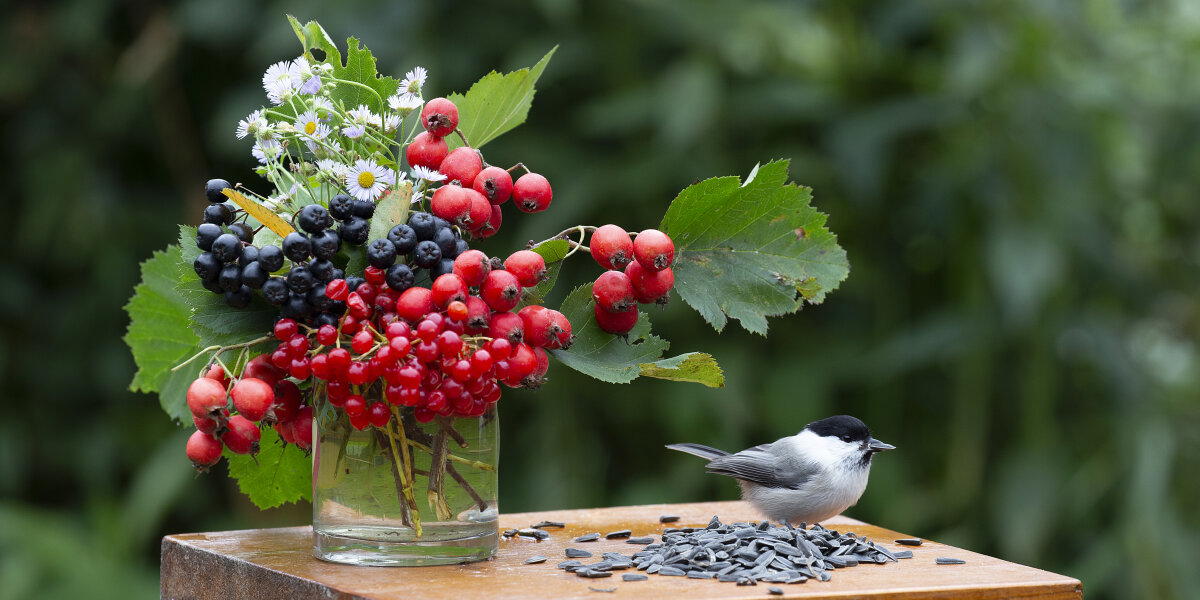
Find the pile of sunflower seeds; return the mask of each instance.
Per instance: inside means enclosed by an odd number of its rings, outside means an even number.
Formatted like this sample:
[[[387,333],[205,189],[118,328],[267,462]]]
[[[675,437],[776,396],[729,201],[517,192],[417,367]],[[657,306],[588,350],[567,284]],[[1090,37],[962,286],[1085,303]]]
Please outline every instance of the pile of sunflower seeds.
[[[755,585],[759,582],[774,583],[801,583],[810,579],[829,581],[832,570],[866,563],[881,564],[913,557],[912,551],[891,551],[853,533],[841,533],[818,525],[794,527],[789,524],[773,525],[769,522],[723,524],[715,516],[705,528],[667,528],[658,543],[650,543],[641,550],[629,555],[606,551],[599,562],[587,564],[577,559],[559,563],[558,567],[586,578],[610,577],[615,570],[636,569],[652,574],[734,582],[738,585]],[[571,548],[566,551],[569,558],[589,558],[591,553]],[[651,542],[633,537],[628,542]]]

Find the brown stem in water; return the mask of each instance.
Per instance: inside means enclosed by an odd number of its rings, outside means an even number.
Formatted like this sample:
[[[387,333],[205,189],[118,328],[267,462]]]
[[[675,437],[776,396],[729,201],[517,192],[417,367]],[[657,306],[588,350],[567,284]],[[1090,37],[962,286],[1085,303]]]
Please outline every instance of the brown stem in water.
[[[452,464],[446,463],[445,466],[446,471],[472,498],[476,503],[480,511],[486,511],[488,504],[469,483],[464,477]]]
[[[413,525],[410,512],[410,508],[405,493],[405,486],[400,467],[397,463],[394,452],[387,453],[396,488],[397,498],[399,502],[401,511],[401,521],[405,526],[412,527]],[[375,436],[381,448],[395,448],[394,442],[379,429],[375,429]]]

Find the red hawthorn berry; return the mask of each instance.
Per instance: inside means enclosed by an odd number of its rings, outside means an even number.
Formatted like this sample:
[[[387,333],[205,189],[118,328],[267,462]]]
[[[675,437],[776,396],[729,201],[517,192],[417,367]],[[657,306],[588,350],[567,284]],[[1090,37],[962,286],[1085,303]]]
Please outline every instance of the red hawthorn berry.
[[[506,312],[516,307],[520,300],[522,288],[515,275],[507,271],[499,269],[495,269],[489,272],[480,290],[480,296],[493,311]]]
[[[274,386],[273,391],[274,391],[275,401],[271,409],[272,416],[278,421],[289,421],[295,416],[301,405],[301,393],[297,385],[289,380],[282,380]]]
[[[487,304],[480,297],[471,295],[467,297],[466,302],[468,311],[468,315],[464,322],[466,331],[473,333],[480,333],[487,329],[490,319],[491,311]]]
[[[467,286],[461,277],[453,273],[446,273],[441,275],[435,280],[431,286],[431,297],[435,306],[441,308],[446,308],[450,303],[464,301],[467,295]]]
[[[470,203],[469,210],[469,214],[464,224],[469,230],[475,231],[486,227],[491,216],[493,205],[486,198],[483,194],[471,188],[463,188],[469,199]]]
[[[217,463],[221,457],[222,443],[211,434],[196,430],[189,438],[186,444],[186,452],[187,456],[197,470],[203,472],[209,467]]]
[[[469,249],[456,257],[453,262],[453,271],[467,286],[476,287],[482,285],[487,274],[491,269],[491,263],[487,256],[479,250]]]
[[[522,342],[525,337],[525,324],[522,318],[516,314],[508,312],[496,312],[491,316],[488,327],[487,336],[494,340],[499,339],[507,340],[514,345]]]
[[[404,291],[398,299],[396,305],[396,313],[402,318],[414,323],[420,320],[428,313],[434,309],[431,291],[427,288],[419,287],[413,287]]]
[[[674,247],[672,239],[660,230],[648,229],[638,233],[634,240],[634,255],[637,261],[648,270],[657,271],[670,267],[674,258]]]
[[[193,416],[193,422],[198,431],[212,435],[221,427],[224,421],[224,417],[218,412],[213,414],[202,417]]]
[[[527,307],[518,313],[522,316],[525,326],[525,341],[532,346],[553,349],[568,348],[572,343],[571,325],[568,319],[560,311],[541,307],[536,307],[540,310],[526,312],[531,307]]]
[[[485,239],[492,236],[500,229],[503,219],[503,213],[499,205],[493,205],[491,209],[491,215],[487,222],[481,227],[471,232],[480,239]]]
[[[526,377],[530,376],[537,369],[538,359],[531,346],[527,344],[522,343],[516,345],[512,355],[507,362],[509,363],[506,382],[512,387],[517,387],[521,386]]]
[[[494,166],[488,166],[477,175],[472,184],[472,188],[481,193],[492,205],[499,205],[508,200],[512,193],[513,181],[509,172],[504,169]]]
[[[519,210],[528,213],[536,213],[546,210],[551,204],[553,195],[551,187],[547,179],[542,175],[531,172],[521,176],[514,182],[512,195],[514,202]]]
[[[187,404],[193,416],[200,418],[207,417],[225,408],[227,403],[225,388],[216,380],[205,377],[201,377],[191,383],[186,394]]]
[[[504,268],[516,277],[522,287],[534,287],[545,278],[547,269],[544,258],[539,254],[531,250],[519,250],[510,255],[504,262]]]
[[[313,442],[313,408],[307,405],[300,408],[291,422],[296,445],[303,450],[307,450],[311,449]]]
[[[328,298],[334,301],[345,301],[348,295],[349,291],[347,283],[344,279],[335,279],[326,284],[325,293]]]
[[[275,396],[272,386],[259,379],[253,378],[242,378],[233,387],[230,393],[235,410],[242,416],[251,421],[256,422],[263,419],[275,401]]]
[[[436,170],[449,152],[448,146],[444,139],[426,131],[417,135],[405,150],[405,157],[410,166],[421,166]]]
[[[233,415],[227,421],[227,430],[221,437],[221,441],[233,452],[239,454],[257,454],[261,434],[257,426],[248,419],[240,415]]]
[[[230,381],[223,368],[220,364],[212,364],[206,372],[204,377],[214,380],[221,384],[223,388],[228,388]]]
[[[636,325],[638,317],[638,311],[634,310],[614,313],[603,309],[598,305],[594,305],[594,316],[597,324],[602,330],[612,334],[625,335]]]
[[[636,301],[631,280],[623,271],[606,271],[598,277],[593,285],[593,298],[598,306],[609,312],[619,312],[636,311]]]
[[[291,421],[281,421],[274,424],[273,427],[283,441],[288,444],[296,444],[294,425]]]
[[[549,359],[547,351],[540,347],[534,347],[533,350],[536,361],[536,365],[534,370],[529,377],[531,377],[536,381],[535,385],[539,385],[544,382],[545,375],[548,373],[549,365]]]
[[[656,271],[646,269],[639,261],[633,261],[628,264],[624,271],[631,281],[636,299],[640,303],[652,303],[666,296],[674,284],[673,270],[669,267]]]
[[[634,259],[634,243],[628,233],[622,228],[613,224],[607,224],[598,228],[592,234],[589,244],[592,256],[600,266],[608,270],[621,270]]]
[[[444,137],[456,130],[459,120],[458,109],[454,103],[445,98],[439,97],[427,101],[421,112],[421,123],[424,129],[431,134],[438,137]]]
[[[255,357],[248,361],[242,372],[242,377],[250,377],[260,379],[271,385],[273,385],[285,376],[283,371],[270,363],[267,355],[263,354]]]
[[[467,193],[467,189],[457,185],[451,184],[442,186],[435,190],[430,201],[430,209],[433,214],[452,223],[461,224],[468,220],[471,212],[471,196]]]
[[[470,186],[483,168],[482,157],[478,150],[464,146],[455,149],[448,154],[436,169],[447,177],[447,182],[458,181],[461,185]]]

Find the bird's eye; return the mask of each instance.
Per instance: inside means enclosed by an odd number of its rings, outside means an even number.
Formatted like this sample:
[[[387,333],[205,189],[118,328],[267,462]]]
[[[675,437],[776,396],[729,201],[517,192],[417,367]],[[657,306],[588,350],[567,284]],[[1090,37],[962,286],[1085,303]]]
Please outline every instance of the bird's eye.
[[[843,441],[849,443],[851,440],[851,436],[849,435],[843,435],[839,438]]]

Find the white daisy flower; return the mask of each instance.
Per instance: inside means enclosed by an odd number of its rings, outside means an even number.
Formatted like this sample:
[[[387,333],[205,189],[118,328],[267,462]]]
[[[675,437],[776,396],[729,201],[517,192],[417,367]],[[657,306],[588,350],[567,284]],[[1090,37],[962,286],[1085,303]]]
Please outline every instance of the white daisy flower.
[[[409,172],[413,178],[432,182],[438,182],[446,180],[446,176],[438,171],[424,166],[416,166]]]
[[[399,115],[391,114],[382,115],[383,125],[383,130],[388,133],[392,133],[396,131],[402,121]]]
[[[358,159],[352,167],[347,167],[344,173],[344,178],[348,192],[358,199],[374,201],[380,196],[387,187],[395,182],[394,172],[378,165],[372,160]]]
[[[261,164],[265,164],[279,157],[282,153],[283,148],[279,141],[272,139],[257,140],[252,148],[252,154]]]
[[[418,66],[407,72],[399,87],[398,92],[412,94],[419,97],[426,80],[428,73],[424,67]]]
[[[320,114],[324,114],[327,116],[322,120],[329,120],[334,112],[334,107],[332,103],[328,98],[322,96],[318,96],[312,99],[312,109],[316,111]]]
[[[321,122],[316,112],[310,110],[299,115],[294,123],[295,130],[303,137],[315,139],[323,139],[328,136],[331,131],[329,127]]]
[[[347,137],[352,139],[356,139],[363,136],[365,133],[365,125],[361,124],[353,124],[345,126],[341,130],[342,134]]]
[[[332,159],[327,158],[318,160],[315,164],[319,174],[340,179],[344,177],[346,166]]]
[[[398,112],[405,112],[410,111],[419,107],[424,103],[419,95],[405,93],[401,93],[396,95],[389,97],[387,101],[391,109]]]
[[[371,125],[377,127],[382,127],[382,117],[372,111],[365,105],[360,105],[356,108],[351,110],[347,113],[350,118],[351,122],[361,124]]]
[[[237,139],[243,139],[250,135],[256,134],[261,131],[270,127],[270,124],[264,116],[262,110],[255,110],[245,118],[239,121],[235,132]]]
[[[269,100],[276,105],[281,104],[287,100],[301,83],[293,62],[281,61],[270,66],[263,76],[262,83]]]

